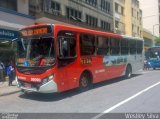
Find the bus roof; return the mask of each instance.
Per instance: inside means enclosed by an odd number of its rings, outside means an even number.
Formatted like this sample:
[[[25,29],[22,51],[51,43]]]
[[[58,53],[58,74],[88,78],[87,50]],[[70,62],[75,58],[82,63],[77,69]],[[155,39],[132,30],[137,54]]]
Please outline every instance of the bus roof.
[[[125,35],[122,35],[123,38],[130,39],[143,40],[145,39],[138,37],[133,37]]]
[[[71,25],[67,25],[57,24],[37,24],[35,25],[27,26],[21,29],[24,29],[38,27],[48,25],[53,25],[53,26],[62,30],[67,30],[76,31],[81,33],[85,33],[98,35],[107,36],[119,38],[125,38],[129,39],[144,40],[142,38],[136,37],[132,37],[130,36],[117,34],[109,32],[100,31],[84,28]]]
[[[27,26],[21,29],[22,31],[22,29],[26,29],[31,28],[38,27],[46,25],[53,25],[53,26],[62,30],[69,30],[78,32],[82,33],[82,32],[90,34],[100,35],[105,36],[109,36],[113,37],[122,38],[122,36],[121,35],[108,32],[93,30],[89,29],[80,27],[78,27],[70,25],[66,26],[68,25],[54,24],[39,24],[35,25]]]
[[[54,24],[55,27],[63,27],[64,29],[68,29],[74,31],[80,32],[81,33],[85,33],[98,35],[109,36],[113,37],[122,38],[122,36],[118,34],[113,34],[115,33],[101,31],[89,29],[80,27],[73,26],[69,26],[58,24]]]

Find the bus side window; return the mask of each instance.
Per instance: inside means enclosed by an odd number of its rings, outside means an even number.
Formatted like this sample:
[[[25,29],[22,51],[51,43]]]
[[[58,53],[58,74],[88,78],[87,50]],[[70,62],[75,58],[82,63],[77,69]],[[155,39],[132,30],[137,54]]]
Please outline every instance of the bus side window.
[[[128,55],[129,51],[128,44],[128,40],[124,38],[121,40],[121,55]]]
[[[137,54],[142,54],[143,48],[143,41],[139,40],[137,40]]]
[[[136,46],[136,40],[130,39],[129,42],[130,54],[136,54],[137,47]]]
[[[76,38],[74,33],[67,31],[62,31],[58,33],[58,38],[59,52],[59,58],[72,58],[76,57]]]
[[[82,34],[80,36],[80,52],[82,56],[89,56],[94,55],[96,50],[94,49],[96,49],[95,44],[96,39],[94,35]]]
[[[111,48],[110,49],[111,55],[119,55],[120,51],[120,39],[116,38],[111,38],[110,45]]]
[[[97,55],[110,55],[109,42],[109,37],[104,37],[98,36],[97,48],[98,50],[97,51]]]

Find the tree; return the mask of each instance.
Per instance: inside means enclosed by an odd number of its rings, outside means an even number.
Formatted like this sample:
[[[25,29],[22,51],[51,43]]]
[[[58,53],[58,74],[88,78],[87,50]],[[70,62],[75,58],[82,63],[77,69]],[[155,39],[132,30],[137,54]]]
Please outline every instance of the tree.
[[[155,45],[158,46],[160,46],[160,37],[156,37],[155,41]]]

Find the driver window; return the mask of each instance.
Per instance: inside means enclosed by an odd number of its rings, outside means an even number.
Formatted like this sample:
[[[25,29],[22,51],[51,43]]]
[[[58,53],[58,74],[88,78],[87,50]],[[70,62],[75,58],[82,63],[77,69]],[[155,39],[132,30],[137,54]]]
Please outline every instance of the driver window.
[[[76,37],[75,33],[68,31],[62,31],[58,33],[58,38],[59,52],[59,58],[72,58],[76,57]]]

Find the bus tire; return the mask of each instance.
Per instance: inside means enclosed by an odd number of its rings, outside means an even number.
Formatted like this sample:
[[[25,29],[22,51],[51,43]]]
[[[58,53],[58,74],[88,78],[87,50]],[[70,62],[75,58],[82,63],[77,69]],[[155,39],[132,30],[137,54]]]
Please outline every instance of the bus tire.
[[[92,86],[92,77],[90,73],[86,72],[84,72],[81,76],[79,82],[79,88],[81,92],[83,92],[89,90],[91,87],[92,89],[93,84]]]
[[[132,69],[131,65],[127,65],[126,71],[125,74],[125,78],[127,79],[131,78],[132,74]]]

